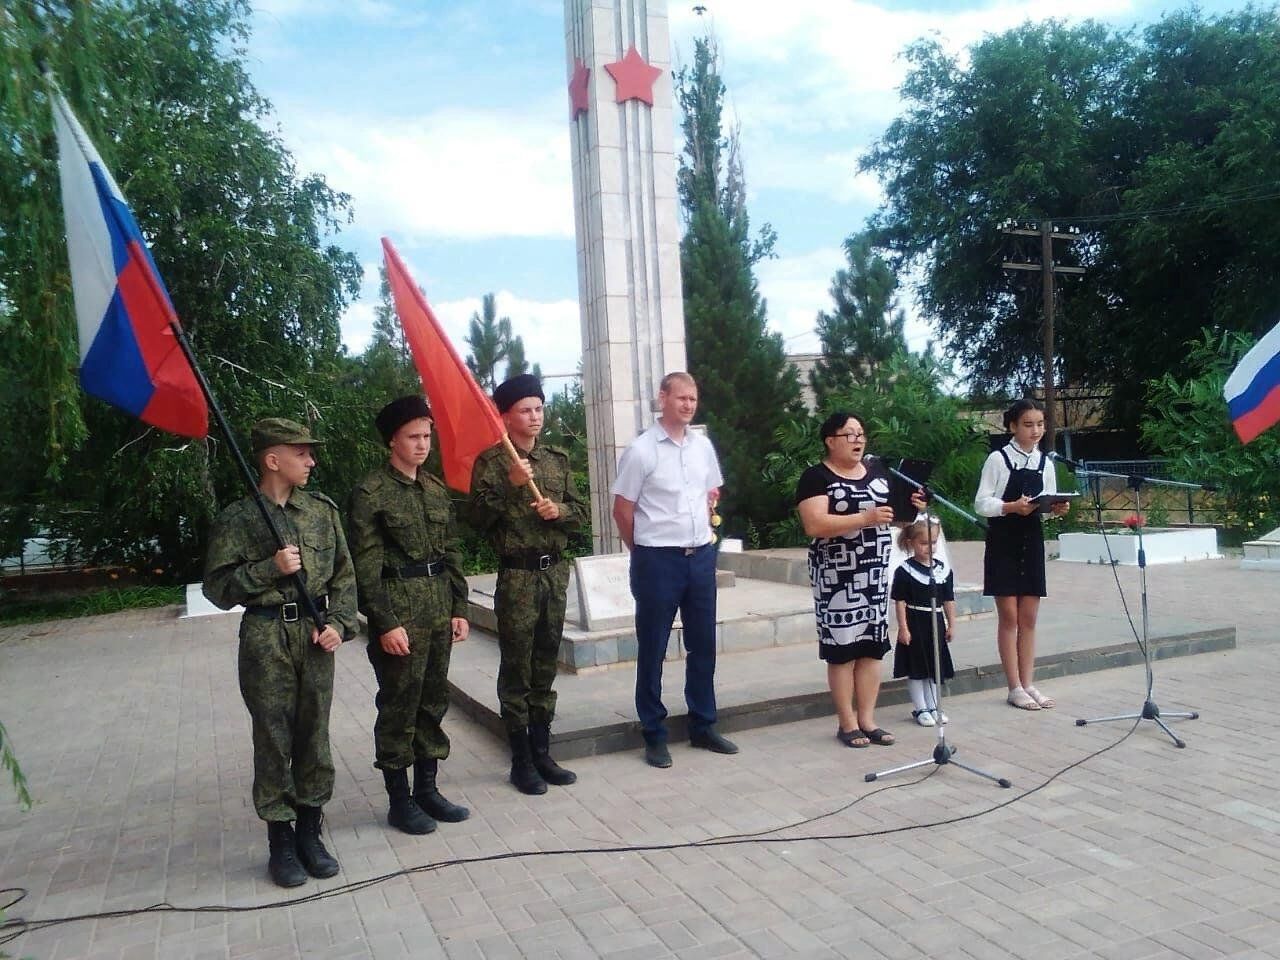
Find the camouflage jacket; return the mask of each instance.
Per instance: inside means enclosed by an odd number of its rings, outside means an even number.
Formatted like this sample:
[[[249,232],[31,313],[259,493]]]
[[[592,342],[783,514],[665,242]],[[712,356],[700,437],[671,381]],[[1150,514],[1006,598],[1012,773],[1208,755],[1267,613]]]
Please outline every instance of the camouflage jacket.
[[[557,447],[535,444],[533,450],[522,454],[532,465],[535,482],[541,493],[559,506],[561,516],[555,521],[543,521],[531,506],[533,496],[529,486],[514,487],[508,479],[510,459],[504,444],[499,443],[480,454],[474,463],[468,517],[471,525],[485,535],[499,556],[532,551],[564,551],[569,535],[582,529],[589,519],[589,506],[576,490],[567,453]]]
[[[388,462],[366,475],[352,491],[348,513],[349,536],[358,585],[360,610],[368,617],[371,637],[376,637],[403,624],[395,614],[382,571],[442,558],[445,563],[444,582],[448,585],[450,616],[466,618],[468,589],[461,565],[455,516],[449,494],[443,483],[420,468],[416,480],[410,480]]]
[[[222,510],[213,527],[205,563],[203,593],[217,607],[227,610],[236,605],[272,605],[297,601],[298,593],[293,577],[280,575],[273,560],[278,547],[253,498],[245,497]],[[303,575],[309,591],[314,597],[329,595],[329,620],[346,639],[356,635],[356,580],[337,505],[325,495],[295,488],[283,507],[267,500],[267,507],[286,544],[300,546]]]

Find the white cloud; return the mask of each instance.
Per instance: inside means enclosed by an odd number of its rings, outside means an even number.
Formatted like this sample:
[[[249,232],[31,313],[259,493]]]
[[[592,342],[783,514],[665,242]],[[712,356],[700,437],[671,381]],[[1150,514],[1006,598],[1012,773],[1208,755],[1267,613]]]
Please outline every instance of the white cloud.
[[[576,300],[539,301],[525,298],[505,289],[495,294],[497,316],[510,318],[513,334],[522,337],[528,362],[539,364],[545,376],[575,373],[581,356],[581,330],[579,307]],[[477,297],[432,304],[460,356],[467,353],[465,340],[471,316],[481,310],[481,299]]]
[[[899,55],[907,45],[924,36],[933,36],[957,54],[986,35],[1027,22],[1065,16],[1057,0],[1004,0],[973,9],[923,12],[857,0],[792,0],[782,5],[773,0],[700,0],[708,13],[699,18],[690,4],[673,4],[670,10],[673,37],[684,60],[691,56],[693,38],[709,28],[719,41],[732,115],[741,121],[747,156],[749,181],[755,188],[794,187],[797,182],[808,183],[808,189],[842,199],[864,195],[866,189],[849,185],[862,147],[815,155],[814,143],[844,133],[862,141],[878,134],[901,109],[897,92],[908,67]],[[1069,19],[1116,18],[1133,8],[1133,0],[1078,0],[1069,10]]]
[[[780,257],[759,263],[756,270],[760,294],[767,299],[770,327],[783,335],[787,354],[820,353],[821,343],[814,329],[818,312],[832,309],[833,304],[829,291],[835,272],[847,265],[843,247],[821,247],[806,253]],[[898,304],[906,313],[905,335],[910,349],[920,351],[933,336],[930,326],[921,316],[910,283],[905,281],[898,291]]]
[[[323,172],[331,186],[352,194],[357,220],[408,243],[433,237],[468,238],[572,236],[574,229],[568,130],[559,113],[532,109],[506,111],[445,108],[420,116],[368,118],[319,114],[285,107],[279,114],[288,140],[302,169]]]
[[[523,338],[527,361],[539,364],[545,377],[567,377],[576,373],[581,355],[580,316],[577,300],[541,301],[522,297],[508,290],[495,293],[497,316],[510,318],[513,334]],[[378,265],[365,263],[365,277],[360,301],[352,305],[342,319],[343,340],[351,353],[361,353],[367,346],[371,335],[379,283]],[[481,298],[473,297],[430,304],[459,355],[465,357],[468,352],[466,342],[471,316],[481,311]],[[412,277],[425,287],[427,278],[416,271],[411,263],[405,263]],[[551,389],[558,389],[563,380],[558,379],[548,384]]]

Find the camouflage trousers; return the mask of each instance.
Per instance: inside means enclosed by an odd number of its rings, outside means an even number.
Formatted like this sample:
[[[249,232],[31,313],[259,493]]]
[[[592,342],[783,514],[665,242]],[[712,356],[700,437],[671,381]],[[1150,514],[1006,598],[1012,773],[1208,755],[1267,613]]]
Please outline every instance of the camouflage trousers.
[[[393,770],[408,768],[417,760],[448,758],[451,743],[441,727],[448,705],[447,677],[452,645],[451,622],[443,578],[420,579],[389,584],[394,605],[409,638],[410,653],[405,657],[385,654],[377,637],[369,637],[368,655],[378,683],[376,699],[377,715],[374,727],[375,768]]]
[[[553,689],[566,609],[566,594],[570,569],[569,563],[562,561],[544,572],[502,568],[498,574],[495,603],[501,658],[497,682],[502,717],[508,730],[517,730],[532,724],[550,724],[554,718],[557,696]]]
[[[330,752],[329,723],[334,671],[334,655],[311,642],[312,623],[304,617],[291,624],[246,613],[241,620],[238,661],[240,690],[251,718],[254,760],[253,803],[258,816],[265,821],[294,821],[298,806],[322,806],[330,799],[334,783],[334,767]]]

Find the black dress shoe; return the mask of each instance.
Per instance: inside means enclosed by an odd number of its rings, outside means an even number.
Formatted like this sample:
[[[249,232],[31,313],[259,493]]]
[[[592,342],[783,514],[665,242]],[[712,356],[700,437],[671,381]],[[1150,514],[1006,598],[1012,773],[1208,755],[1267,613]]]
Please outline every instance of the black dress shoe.
[[[646,744],[645,751],[645,761],[651,766],[664,769],[672,767],[672,757],[665,742]]]
[[[739,748],[731,741],[721,735],[713,729],[708,729],[690,735],[690,743],[692,747],[703,749],[722,754],[735,754],[739,752]]]

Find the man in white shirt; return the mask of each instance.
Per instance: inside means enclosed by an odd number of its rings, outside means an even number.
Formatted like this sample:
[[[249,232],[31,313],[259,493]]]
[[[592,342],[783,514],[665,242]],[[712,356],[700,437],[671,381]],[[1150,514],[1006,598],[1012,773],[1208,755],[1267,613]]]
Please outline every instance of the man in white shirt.
[[[716,714],[714,680],[716,653],[716,556],[709,516],[723,480],[714,447],[706,437],[688,429],[698,406],[697,384],[688,373],[668,373],[659,387],[660,420],[638,437],[623,453],[615,483],[613,517],[621,538],[631,551],[630,582],[636,605],[637,660],[636,707],[646,744],[645,759],[652,767],[671,767],[665,723],[667,712],[661,698],[662,668],[676,611],[681,613],[686,654],[686,697],[690,745],[718,753],[733,754],[739,749],[715,730]]]

